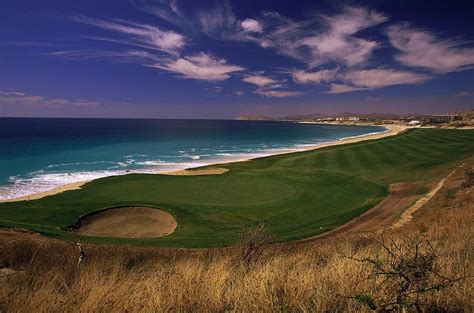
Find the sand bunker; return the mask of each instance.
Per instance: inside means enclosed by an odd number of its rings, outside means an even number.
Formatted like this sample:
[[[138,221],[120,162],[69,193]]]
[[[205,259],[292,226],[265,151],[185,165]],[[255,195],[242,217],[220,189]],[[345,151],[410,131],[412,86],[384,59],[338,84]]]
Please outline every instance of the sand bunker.
[[[77,224],[78,228],[75,231],[82,234],[91,236],[129,238],[142,238],[159,237],[171,234],[175,229],[177,224],[173,216],[163,211],[156,209],[144,207],[121,207],[117,208],[108,209],[87,215],[80,219]]]
[[[191,169],[179,170],[165,173],[165,174],[170,175],[183,176],[204,175],[217,175],[225,173],[229,170],[226,168],[210,167],[212,168],[198,169]]]

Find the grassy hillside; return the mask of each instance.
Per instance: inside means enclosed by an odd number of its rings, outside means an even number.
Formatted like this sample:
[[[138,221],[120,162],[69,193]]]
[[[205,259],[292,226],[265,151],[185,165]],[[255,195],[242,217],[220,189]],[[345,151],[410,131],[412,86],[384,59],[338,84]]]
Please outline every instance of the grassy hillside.
[[[390,183],[413,182],[421,186],[420,190],[444,176],[462,160],[474,154],[474,130],[416,129],[397,136],[371,141],[331,147],[312,151],[263,158],[252,161],[222,165],[230,171],[221,175],[193,176],[141,175],[136,174],[100,179],[87,184],[80,190],[75,190],[33,201],[0,204],[0,225],[24,227],[54,236],[70,236],[59,228],[73,224],[81,215],[107,207],[130,205],[150,206],[162,209],[172,214],[178,222],[177,230],[167,237],[143,240],[100,238],[89,239],[98,242],[116,242],[152,245],[198,247],[228,245],[236,242],[242,227],[250,227],[263,220],[279,242],[314,235],[341,225],[374,205],[387,194],[387,188]]]
[[[260,257],[246,267],[242,262],[240,247],[195,250],[164,248],[147,248],[112,245],[83,244],[87,258],[77,267],[78,254],[77,247],[64,242],[29,233],[0,229],[0,312],[136,312],[167,312],[172,311],[227,312],[373,312],[363,300],[373,299],[378,311],[382,311],[382,301],[393,299],[404,280],[395,276],[373,277],[373,265],[352,260],[345,256],[384,260],[388,253],[373,240],[384,240],[402,244],[409,238],[429,240],[436,250],[437,257],[434,264],[443,277],[456,278],[466,274],[472,277],[432,290],[411,294],[409,300],[418,299],[423,312],[474,312],[473,252],[474,248],[474,163],[471,163],[470,179],[466,180],[467,166],[461,168],[448,178],[443,187],[427,205],[415,213],[414,219],[400,228],[381,235],[352,233],[320,241],[290,243],[267,246]],[[396,266],[402,273],[419,267],[410,256],[425,256],[423,251],[403,247],[401,264],[409,267]],[[430,273],[418,276],[417,281],[430,286],[438,284],[441,278]],[[404,307],[393,305],[385,312],[417,312],[406,300]]]

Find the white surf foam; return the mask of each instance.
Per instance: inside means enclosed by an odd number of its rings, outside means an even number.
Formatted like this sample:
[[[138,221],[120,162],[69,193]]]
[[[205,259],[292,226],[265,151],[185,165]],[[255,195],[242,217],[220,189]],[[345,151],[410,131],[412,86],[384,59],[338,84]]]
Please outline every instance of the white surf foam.
[[[352,138],[357,138],[376,134],[382,132],[372,132],[364,134],[326,141],[319,141],[312,143],[299,144],[287,147],[261,149],[261,145],[258,150],[252,149],[246,149],[246,152],[237,152],[239,147],[235,146],[231,148],[212,155],[208,154],[202,155],[191,155],[184,151],[178,151],[183,159],[187,159],[190,161],[172,162],[167,162],[160,160],[150,160],[138,161],[132,158],[146,155],[128,155],[126,160],[121,162],[115,162],[117,166],[112,166],[110,170],[84,171],[68,172],[55,172],[40,170],[30,174],[25,177],[15,176],[10,177],[10,183],[7,185],[0,186],[0,199],[5,200],[12,199],[51,190],[66,184],[91,180],[111,176],[123,175],[133,173],[153,174],[179,170],[190,168],[222,163],[235,162],[274,155],[301,151],[327,143]],[[87,164],[85,163],[66,163],[62,164],[53,164],[47,167],[48,170],[54,169],[55,167],[81,165]],[[87,163],[92,164],[109,163],[114,164],[114,162],[102,161]],[[196,148],[191,148],[191,152],[196,152]],[[390,130],[385,129],[382,133]]]

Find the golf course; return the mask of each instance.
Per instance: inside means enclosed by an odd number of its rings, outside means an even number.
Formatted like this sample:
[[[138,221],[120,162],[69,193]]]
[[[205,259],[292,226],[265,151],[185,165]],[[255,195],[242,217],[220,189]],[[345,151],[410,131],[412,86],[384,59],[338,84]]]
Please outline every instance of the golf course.
[[[150,174],[132,174],[98,179],[83,185],[81,189],[68,191],[36,200],[5,203],[0,203],[0,226],[24,228],[39,232],[47,236],[69,239],[81,236],[82,240],[100,243],[120,243],[153,246],[178,247],[212,247],[236,244],[243,228],[254,227],[262,221],[278,242],[289,241],[317,235],[340,226],[373,207],[388,195],[390,183],[410,183],[416,186],[412,192],[421,196],[464,160],[474,155],[474,130],[434,129],[412,129],[395,136],[334,146],[308,151],[278,155],[243,162],[213,165],[228,170],[217,175],[199,175],[181,176]],[[177,222],[169,221],[171,232],[158,237],[133,238],[90,236],[66,229],[77,224],[81,217],[90,217],[92,212],[117,207],[133,207],[156,208]]]

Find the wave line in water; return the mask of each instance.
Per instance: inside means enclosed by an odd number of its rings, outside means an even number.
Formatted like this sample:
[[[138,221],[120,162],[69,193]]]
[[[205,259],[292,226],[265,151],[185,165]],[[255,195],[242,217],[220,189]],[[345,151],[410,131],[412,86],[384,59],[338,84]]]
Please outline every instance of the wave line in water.
[[[297,135],[301,131],[303,135],[308,136],[308,131],[313,131],[312,127],[289,124],[276,123],[262,127],[264,131],[260,144],[254,137],[242,141],[243,135],[237,131],[229,137],[224,136],[219,140],[209,141],[205,132],[199,140],[182,143],[182,139],[178,138],[172,142],[174,148],[165,150],[160,147],[161,141],[145,141],[140,145],[132,141],[129,146],[125,145],[123,150],[110,150],[98,147],[89,154],[82,152],[89,160],[68,162],[67,157],[62,158],[51,164],[43,165],[42,168],[24,173],[14,173],[8,177],[8,182],[0,185],[0,200],[13,199],[51,190],[67,184],[81,182],[110,176],[123,175],[133,173],[154,174],[174,171],[220,163],[236,162],[278,154],[307,150],[325,144],[353,138],[363,137],[388,131],[386,128],[374,128],[381,131],[373,131],[374,127],[366,127],[352,128],[332,126],[314,127],[315,134],[307,138]],[[285,137],[288,127],[302,127],[290,140]],[[250,126],[260,128],[265,124],[251,124]],[[282,139],[272,134],[279,131]],[[74,159],[78,159],[73,153],[69,153]],[[237,140],[231,138],[237,133]],[[108,157],[112,158],[117,160],[107,160]],[[358,135],[348,136],[352,133]],[[220,130],[216,129],[218,135]],[[93,159],[97,155],[98,159]]]

